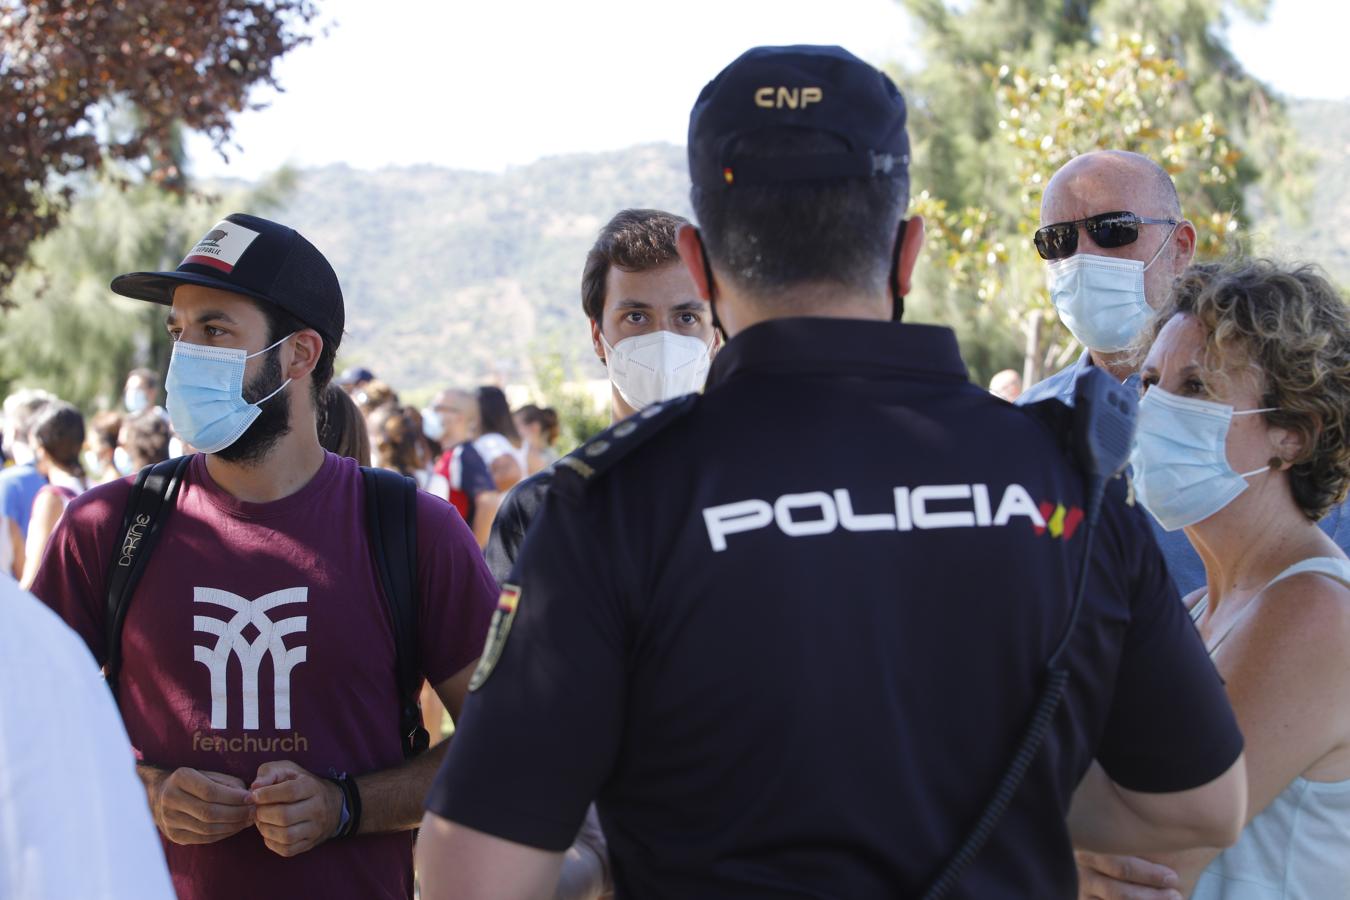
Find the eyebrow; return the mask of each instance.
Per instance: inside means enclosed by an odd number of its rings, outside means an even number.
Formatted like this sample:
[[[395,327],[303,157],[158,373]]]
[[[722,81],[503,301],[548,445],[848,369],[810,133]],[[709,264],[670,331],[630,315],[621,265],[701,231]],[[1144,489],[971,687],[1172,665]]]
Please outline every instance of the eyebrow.
[[[212,322],[224,322],[230,324],[238,324],[236,320],[223,311],[217,310],[206,310],[199,314],[195,320],[197,324],[208,324]],[[177,317],[175,312],[171,310],[165,319],[165,326],[170,327],[177,323]]]
[[[633,298],[618,301],[615,305],[615,309],[641,309],[645,310],[654,308],[652,304]],[[685,301],[670,307],[671,311],[681,312],[686,311],[702,311],[706,309],[708,304],[702,301]]]

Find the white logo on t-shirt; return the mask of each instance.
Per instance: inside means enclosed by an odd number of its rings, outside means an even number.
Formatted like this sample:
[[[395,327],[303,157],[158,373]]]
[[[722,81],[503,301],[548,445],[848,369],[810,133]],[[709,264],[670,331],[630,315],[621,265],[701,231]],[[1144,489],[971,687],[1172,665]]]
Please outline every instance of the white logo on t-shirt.
[[[302,645],[288,649],[282,640],[285,636],[307,630],[307,616],[296,616],[273,623],[266,612],[276,606],[307,602],[307,588],[299,587],[275,591],[251,601],[227,591],[212,588],[196,587],[194,593],[194,602],[226,607],[236,612],[228,621],[202,614],[194,617],[194,630],[217,636],[214,647],[194,645],[194,660],[208,667],[211,684],[211,728],[226,729],[228,719],[228,704],[226,675],[231,654],[238,657],[242,670],[243,729],[258,730],[259,669],[263,656],[271,654],[274,673],[274,729],[291,728],[290,705],[290,673],[295,666],[306,660],[307,647]],[[259,633],[250,641],[243,634],[250,623]]]

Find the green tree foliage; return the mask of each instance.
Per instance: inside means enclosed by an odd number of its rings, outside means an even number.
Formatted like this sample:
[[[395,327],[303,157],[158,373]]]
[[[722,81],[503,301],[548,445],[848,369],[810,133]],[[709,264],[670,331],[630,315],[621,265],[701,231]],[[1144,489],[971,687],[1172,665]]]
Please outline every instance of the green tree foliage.
[[[167,367],[169,344],[163,322],[166,308],[113,295],[107,285],[114,275],[132,271],[174,269],[186,248],[218,219],[237,209],[263,210],[276,204],[288,190],[292,175],[282,172],[255,189],[222,196],[170,193],[149,182],[129,186],[120,176],[105,176],[78,194],[59,226],[32,246],[29,262],[10,286],[17,305],[0,319],[0,395],[18,386],[43,387],[86,410],[114,405],[128,370],[143,365],[162,372]]]
[[[567,454],[611,425],[609,406],[598,409],[589,395],[576,384],[569,384],[566,379],[565,356],[557,351],[536,356],[534,369],[537,389],[541,398],[541,405],[554,408],[559,417],[560,432],[556,448],[560,454]]]
[[[1078,349],[1052,313],[1044,287],[1044,270],[1029,240],[1038,223],[1041,192],[1055,170],[1076,154],[1103,148],[1134,150],[1158,160],[1176,179],[1185,214],[1198,226],[1201,255],[1232,251],[1246,223],[1248,190],[1256,188],[1265,202],[1287,209],[1301,199],[1309,162],[1297,150],[1282,104],[1242,69],[1222,40],[1229,11],[1264,16],[1268,0],[973,0],[955,9],[941,0],[901,0],[923,30],[923,68],[896,72],[912,106],[914,208],[928,220],[930,244],[916,314],[955,325],[974,375],[983,381],[997,368],[1018,366],[1029,384],[1070,360]]]
[[[222,149],[230,136],[232,114],[244,109],[250,89],[258,83],[276,85],[271,70],[276,59],[310,39],[301,30],[317,13],[312,0],[215,0],[193,3],[176,0],[64,0],[6,0],[0,6],[0,213],[0,302],[24,262],[31,243],[55,227],[78,175],[95,172],[107,160],[136,164],[150,181],[180,192],[187,185],[175,151],[180,126],[207,132]],[[114,108],[133,111],[127,121],[115,121]]]

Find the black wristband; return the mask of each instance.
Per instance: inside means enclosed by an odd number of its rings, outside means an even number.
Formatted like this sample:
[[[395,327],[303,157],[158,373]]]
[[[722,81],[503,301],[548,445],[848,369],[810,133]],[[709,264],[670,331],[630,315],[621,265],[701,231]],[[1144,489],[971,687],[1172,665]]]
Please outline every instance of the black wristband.
[[[338,839],[350,837],[359,833],[361,814],[361,797],[354,778],[344,773],[336,777],[327,778],[337,785],[342,792],[344,801],[344,805],[348,813],[348,818],[346,824],[340,826],[333,838]]]

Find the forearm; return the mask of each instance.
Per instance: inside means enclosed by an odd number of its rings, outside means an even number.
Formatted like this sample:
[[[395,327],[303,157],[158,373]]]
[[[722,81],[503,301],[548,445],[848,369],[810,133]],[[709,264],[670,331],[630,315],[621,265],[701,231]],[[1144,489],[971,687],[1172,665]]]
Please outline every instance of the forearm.
[[[12,558],[11,573],[17,582],[22,576],[25,563],[25,542],[24,537],[16,522],[6,520],[7,531],[4,537],[10,541]]]
[[[502,494],[496,491],[484,491],[475,496],[475,507],[471,529],[480,548],[485,549],[490,539],[492,526],[502,500]]]
[[[362,811],[359,834],[372,834],[410,830],[419,826],[425,811],[425,801],[436,774],[451,742],[452,736],[419,756],[397,767],[354,777],[360,795]]]

